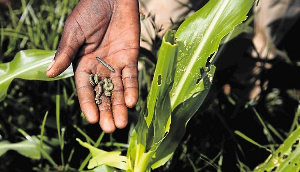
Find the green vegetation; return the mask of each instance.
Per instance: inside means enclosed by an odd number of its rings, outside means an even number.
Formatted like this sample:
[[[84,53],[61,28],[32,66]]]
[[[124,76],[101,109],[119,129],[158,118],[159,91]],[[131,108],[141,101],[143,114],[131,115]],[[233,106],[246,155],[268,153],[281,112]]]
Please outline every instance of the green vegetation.
[[[260,94],[261,101],[245,101],[246,89],[242,81],[236,81],[233,74],[238,68],[230,69],[234,65],[234,61],[228,58],[228,51],[243,56],[253,47],[251,43],[251,18],[250,9],[255,4],[253,0],[230,1],[212,0],[179,25],[174,24],[175,31],[168,31],[162,40],[153,39],[149,44],[156,48],[151,52],[141,47],[139,62],[143,66],[139,72],[140,96],[137,106],[129,110],[130,123],[126,129],[118,130],[112,134],[104,134],[97,124],[88,124],[80,111],[71,67],[58,77],[53,79],[45,77],[44,73],[55,52],[65,20],[78,1],[62,0],[52,2],[46,1],[23,0],[10,6],[1,6],[0,59],[0,171],[138,171],[229,171],[273,171],[287,171],[291,169],[299,170],[299,121],[300,110],[298,93],[296,87],[280,87],[270,84],[268,89]],[[222,90],[227,84],[231,84],[231,94],[225,94]],[[236,50],[235,45],[241,45],[246,41],[245,48]],[[221,60],[229,65],[217,63]]]

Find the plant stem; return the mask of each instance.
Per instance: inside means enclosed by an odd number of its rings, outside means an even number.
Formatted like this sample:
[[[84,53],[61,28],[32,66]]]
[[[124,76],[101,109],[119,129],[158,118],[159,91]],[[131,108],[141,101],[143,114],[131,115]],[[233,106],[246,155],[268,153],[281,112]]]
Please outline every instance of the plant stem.
[[[64,142],[61,134],[60,123],[60,99],[59,90],[60,86],[58,81],[58,84],[56,98],[56,120],[57,132],[60,145],[61,155],[61,160],[63,168],[64,166],[64,156],[63,152],[64,146]]]
[[[152,152],[144,153],[142,156],[139,162],[135,165],[138,165],[134,167],[134,172],[143,172],[141,171],[146,172],[151,170],[147,168],[149,168],[148,164],[149,166],[151,159],[151,158],[155,152],[156,151],[150,151]]]

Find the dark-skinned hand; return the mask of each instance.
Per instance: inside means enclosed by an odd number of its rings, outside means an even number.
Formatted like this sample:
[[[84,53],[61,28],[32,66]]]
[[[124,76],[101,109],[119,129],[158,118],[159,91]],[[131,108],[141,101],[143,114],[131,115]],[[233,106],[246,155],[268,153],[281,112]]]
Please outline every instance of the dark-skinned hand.
[[[49,66],[46,73],[47,77],[54,77],[62,73],[72,62],[74,69],[74,73],[77,92],[81,109],[89,123],[99,123],[103,131],[107,133],[112,133],[117,128],[124,128],[128,122],[128,109],[136,105],[138,97],[137,62],[139,49],[140,31],[138,5],[137,0],[81,0],[66,20],[61,40],[53,61]],[[110,78],[114,85],[111,97],[101,96],[102,103],[96,106],[95,99],[95,94],[92,86],[89,82],[89,74],[98,74],[101,79]],[[107,68],[96,60],[96,56],[102,59],[108,64],[114,68],[115,72],[112,72]]]

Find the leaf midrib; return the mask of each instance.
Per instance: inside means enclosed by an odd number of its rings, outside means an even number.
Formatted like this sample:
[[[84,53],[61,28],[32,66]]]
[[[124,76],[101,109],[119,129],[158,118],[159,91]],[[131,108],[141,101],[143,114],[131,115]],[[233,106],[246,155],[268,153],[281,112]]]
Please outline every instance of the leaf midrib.
[[[27,68],[24,67],[23,70],[19,70],[18,72],[14,72],[13,74],[9,74],[8,77],[7,77],[0,81],[0,85],[1,85],[6,82],[10,80],[13,80],[17,76],[27,71],[29,71],[35,68],[39,68],[38,67],[46,64],[51,62],[50,58],[49,60],[45,59],[47,60],[43,61],[43,63],[39,63],[34,65]],[[8,72],[10,72],[9,70]]]
[[[194,65],[200,53],[207,41],[209,36],[210,36],[216,24],[228,3],[229,3],[229,0],[226,0],[226,3],[221,3],[223,4],[219,7],[218,11],[212,21],[207,30],[204,34],[203,38],[200,42],[200,43],[192,57],[187,66],[186,70],[183,74],[178,83],[177,87],[174,92],[173,96],[171,98],[171,106],[172,110],[175,108],[174,105],[176,101],[177,100],[181,90],[182,90],[184,84],[189,77],[188,76]]]

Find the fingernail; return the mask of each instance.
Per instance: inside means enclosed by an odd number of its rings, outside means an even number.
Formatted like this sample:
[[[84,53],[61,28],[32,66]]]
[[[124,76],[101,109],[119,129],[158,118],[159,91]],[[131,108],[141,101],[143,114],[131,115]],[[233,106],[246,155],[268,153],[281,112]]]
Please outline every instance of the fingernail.
[[[47,71],[51,69],[55,62],[55,60],[53,60],[49,65],[47,68]]]

